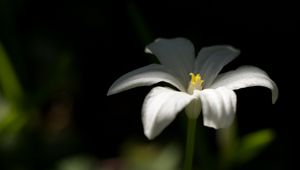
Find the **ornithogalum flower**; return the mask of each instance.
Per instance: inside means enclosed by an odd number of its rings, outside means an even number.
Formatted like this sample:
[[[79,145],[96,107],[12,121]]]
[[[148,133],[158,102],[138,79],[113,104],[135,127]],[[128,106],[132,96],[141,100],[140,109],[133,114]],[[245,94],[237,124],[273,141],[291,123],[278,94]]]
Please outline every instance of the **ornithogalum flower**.
[[[273,103],[277,100],[278,94],[278,90],[276,85],[263,70],[253,66],[242,66],[235,70],[219,74],[222,68],[238,56],[240,51],[231,46],[225,45],[219,45],[202,48],[195,59],[193,44],[188,40],[184,38],[164,39],[161,38],[154,41],[145,48],[145,52],[153,54],[159,59],[160,64],[152,64],[135,70],[124,75],[115,81],[110,88],[107,95],[110,95],[139,86],[153,85],[159,82],[165,82],[170,84],[174,88],[166,87],[154,87],[145,98],[142,109],[142,120],[144,129],[144,133],[149,139],[153,139],[163,131],[176,117],[179,112],[185,108],[186,113],[189,118],[197,119],[202,109],[203,115],[203,122],[205,126],[217,129],[227,127],[232,123],[235,116],[237,99],[234,90],[247,87],[256,86],[262,86],[271,89]]]

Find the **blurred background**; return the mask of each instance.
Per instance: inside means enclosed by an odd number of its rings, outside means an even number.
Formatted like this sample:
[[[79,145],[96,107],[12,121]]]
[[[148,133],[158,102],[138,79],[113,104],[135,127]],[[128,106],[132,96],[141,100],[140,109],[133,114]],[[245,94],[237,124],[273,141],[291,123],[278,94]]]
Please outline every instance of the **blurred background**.
[[[295,4],[281,3],[242,2],[236,3],[209,1],[188,2],[172,1],[157,2],[132,0],[117,2],[107,0],[99,1],[85,1],[55,0],[49,1],[27,0],[0,0],[0,170],[113,170],[181,170],[185,143],[185,115],[181,114],[159,137],[149,142],[143,134],[141,119],[141,108],[144,98],[152,87],[142,87],[107,97],[107,90],[116,79],[130,71],[157,61],[156,57],[144,53],[144,47],[158,37],[170,38],[177,37],[186,37],[194,43],[197,52],[204,46],[220,44],[229,44],[241,50],[241,56],[225,67],[223,71],[234,69],[241,65],[252,65],[263,68],[277,84],[279,89],[279,99],[275,105],[271,105],[271,94],[269,90],[261,87],[248,88],[236,91],[238,98],[236,122],[228,131],[219,132],[203,126],[200,117],[198,125],[194,166],[198,169],[290,169],[297,165],[298,145],[297,107],[298,101],[298,56],[299,19]]]

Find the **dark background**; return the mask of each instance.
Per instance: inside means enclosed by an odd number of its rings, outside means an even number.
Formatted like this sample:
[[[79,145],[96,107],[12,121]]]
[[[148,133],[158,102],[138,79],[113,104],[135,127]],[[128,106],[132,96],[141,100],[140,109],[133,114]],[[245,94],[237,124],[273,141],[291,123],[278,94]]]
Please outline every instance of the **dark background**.
[[[27,96],[27,102],[38,110],[39,123],[23,133],[24,144],[9,157],[5,153],[1,153],[0,169],[10,168],[13,163],[20,162],[30,169],[47,169],[53,166],[54,162],[68,155],[79,153],[85,153],[93,155],[101,160],[118,156],[120,147],[129,137],[147,142],[143,134],[140,113],[143,99],[151,87],[138,88],[115,95],[107,97],[106,93],[111,84],[120,76],[132,70],[156,61],[155,57],[144,53],[144,47],[158,37],[170,38],[175,37],[186,37],[194,43],[197,52],[204,46],[220,44],[229,44],[241,50],[241,55],[234,61],[225,67],[224,71],[234,69],[241,65],[255,65],[265,70],[279,87],[279,99],[275,105],[271,104],[271,92],[267,89],[259,87],[238,90],[237,120],[240,136],[266,127],[274,130],[276,137],[270,146],[260,155],[241,169],[291,169],[296,164],[295,160],[298,154],[296,138],[298,134],[297,118],[298,90],[298,29],[299,19],[295,4],[249,2],[229,3],[212,1],[184,2],[124,1],[120,2],[106,1],[72,1],[0,0],[0,39],[8,54]],[[165,142],[169,140],[184,142],[184,131],[180,124],[180,117],[155,140]],[[62,132],[54,133],[54,144],[45,145],[43,137],[61,121],[67,125],[61,125]],[[59,106],[69,110],[66,123],[59,113],[53,116],[51,110]],[[212,142],[215,131],[201,126],[209,135]],[[212,149],[217,146],[211,144]]]

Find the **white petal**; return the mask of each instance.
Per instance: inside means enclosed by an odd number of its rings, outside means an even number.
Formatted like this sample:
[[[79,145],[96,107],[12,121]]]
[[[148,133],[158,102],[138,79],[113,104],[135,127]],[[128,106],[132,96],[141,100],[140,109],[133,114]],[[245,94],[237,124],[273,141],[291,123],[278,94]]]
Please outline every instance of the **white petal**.
[[[176,75],[180,77],[185,84],[184,83],[185,87],[189,81],[189,73],[194,70],[193,69],[195,57],[193,44],[188,39],[182,38],[166,39],[161,38],[157,39],[146,47],[145,52],[153,54],[157,56],[161,64],[171,69]]]
[[[145,98],[142,110],[142,119],[144,130],[144,134],[150,139],[152,139],[159,135],[176,117],[179,112],[194,99],[194,97],[184,92],[175,91],[171,89],[163,87],[154,87]]]
[[[229,126],[230,126],[234,119],[236,111],[236,104],[237,100],[236,95],[232,90],[222,87],[215,89],[206,89],[200,92],[200,98],[202,106],[203,116],[204,125],[210,127],[217,129],[221,128],[225,128]]]
[[[200,73],[204,78],[204,88],[209,87],[223,67],[230,62],[240,54],[240,51],[236,49],[231,46],[225,45],[216,45],[218,46],[214,46],[206,47],[202,48],[198,54],[195,64],[195,68],[194,72],[196,73]]]
[[[266,72],[256,67],[252,66],[242,66],[237,69],[226,73],[220,74],[210,88],[226,87],[227,88],[234,90],[247,87],[258,86],[262,86],[271,89],[272,93],[272,103],[275,103],[278,97],[278,89],[276,85],[269,77]]]
[[[111,95],[117,93],[133,88],[141,86],[145,86],[154,84],[160,82],[165,82],[169,83],[175,87],[182,91],[185,91],[185,89],[181,82],[174,77],[174,76],[167,72],[167,71],[164,67],[164,66],[156,64],[152,64],[135,70],[128,73],[122,76],[114,82],[110,88],[109,89],[107,95]]]

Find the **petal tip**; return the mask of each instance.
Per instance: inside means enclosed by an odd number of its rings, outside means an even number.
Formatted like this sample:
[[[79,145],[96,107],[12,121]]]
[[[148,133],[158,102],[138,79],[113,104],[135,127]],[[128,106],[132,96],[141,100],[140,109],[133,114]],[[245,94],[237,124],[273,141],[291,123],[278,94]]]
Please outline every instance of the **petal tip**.
[[[152,52],[147,46],[144,51],[145,53],[152,54]]]
[[[229,127],[232,123],[231,123],[227,125],[223,125],[212,122],[208,122],[206,121],[202,124],[204,124],[204,126],[215,129],[216,130],[224,129]]]
[[[217,127],[215,123],[206,121],[205,122],[204,120],[203,125],[210,128],[216,129],[216,130],[220,128],[218,127]]]
[[[274,96],[273,98],[272,96],[272,104],[275,104],[277,102],[278,96]]]
[[[144,133],[145,137],[146,136],[148,140],[152,140],[156,137],[155,136],[148,134]]]
[[[113,94],[109,89],[106,95],[109,96]]]
[[[158,137],[158,134],[154,134],[153,131],[149,130],[151,129],[146,129],[144,125],[144,134],[148,140],[153,140],[157,135]]]
[[[228,48],[231,50],[235,52],[240,53],[240,50],[230,45],[228,45]]]
[[[278,99],[279,92],[278,91],[278,87],[275,82],[271,80],[271,82],[273,86],[274,87],[269,89],[271,89],[272,97],[272,104],[275,104]]]
[[[241,51],[237,48],[234,47],[230,45],[224,45],[225,49],[226,48],[233,53],[234,57],[236,57],[240,55]]]
[[[117,88],[116,90],[114,83],[108,90],[106,95],[109,96],[110,96],[119,92]]]

